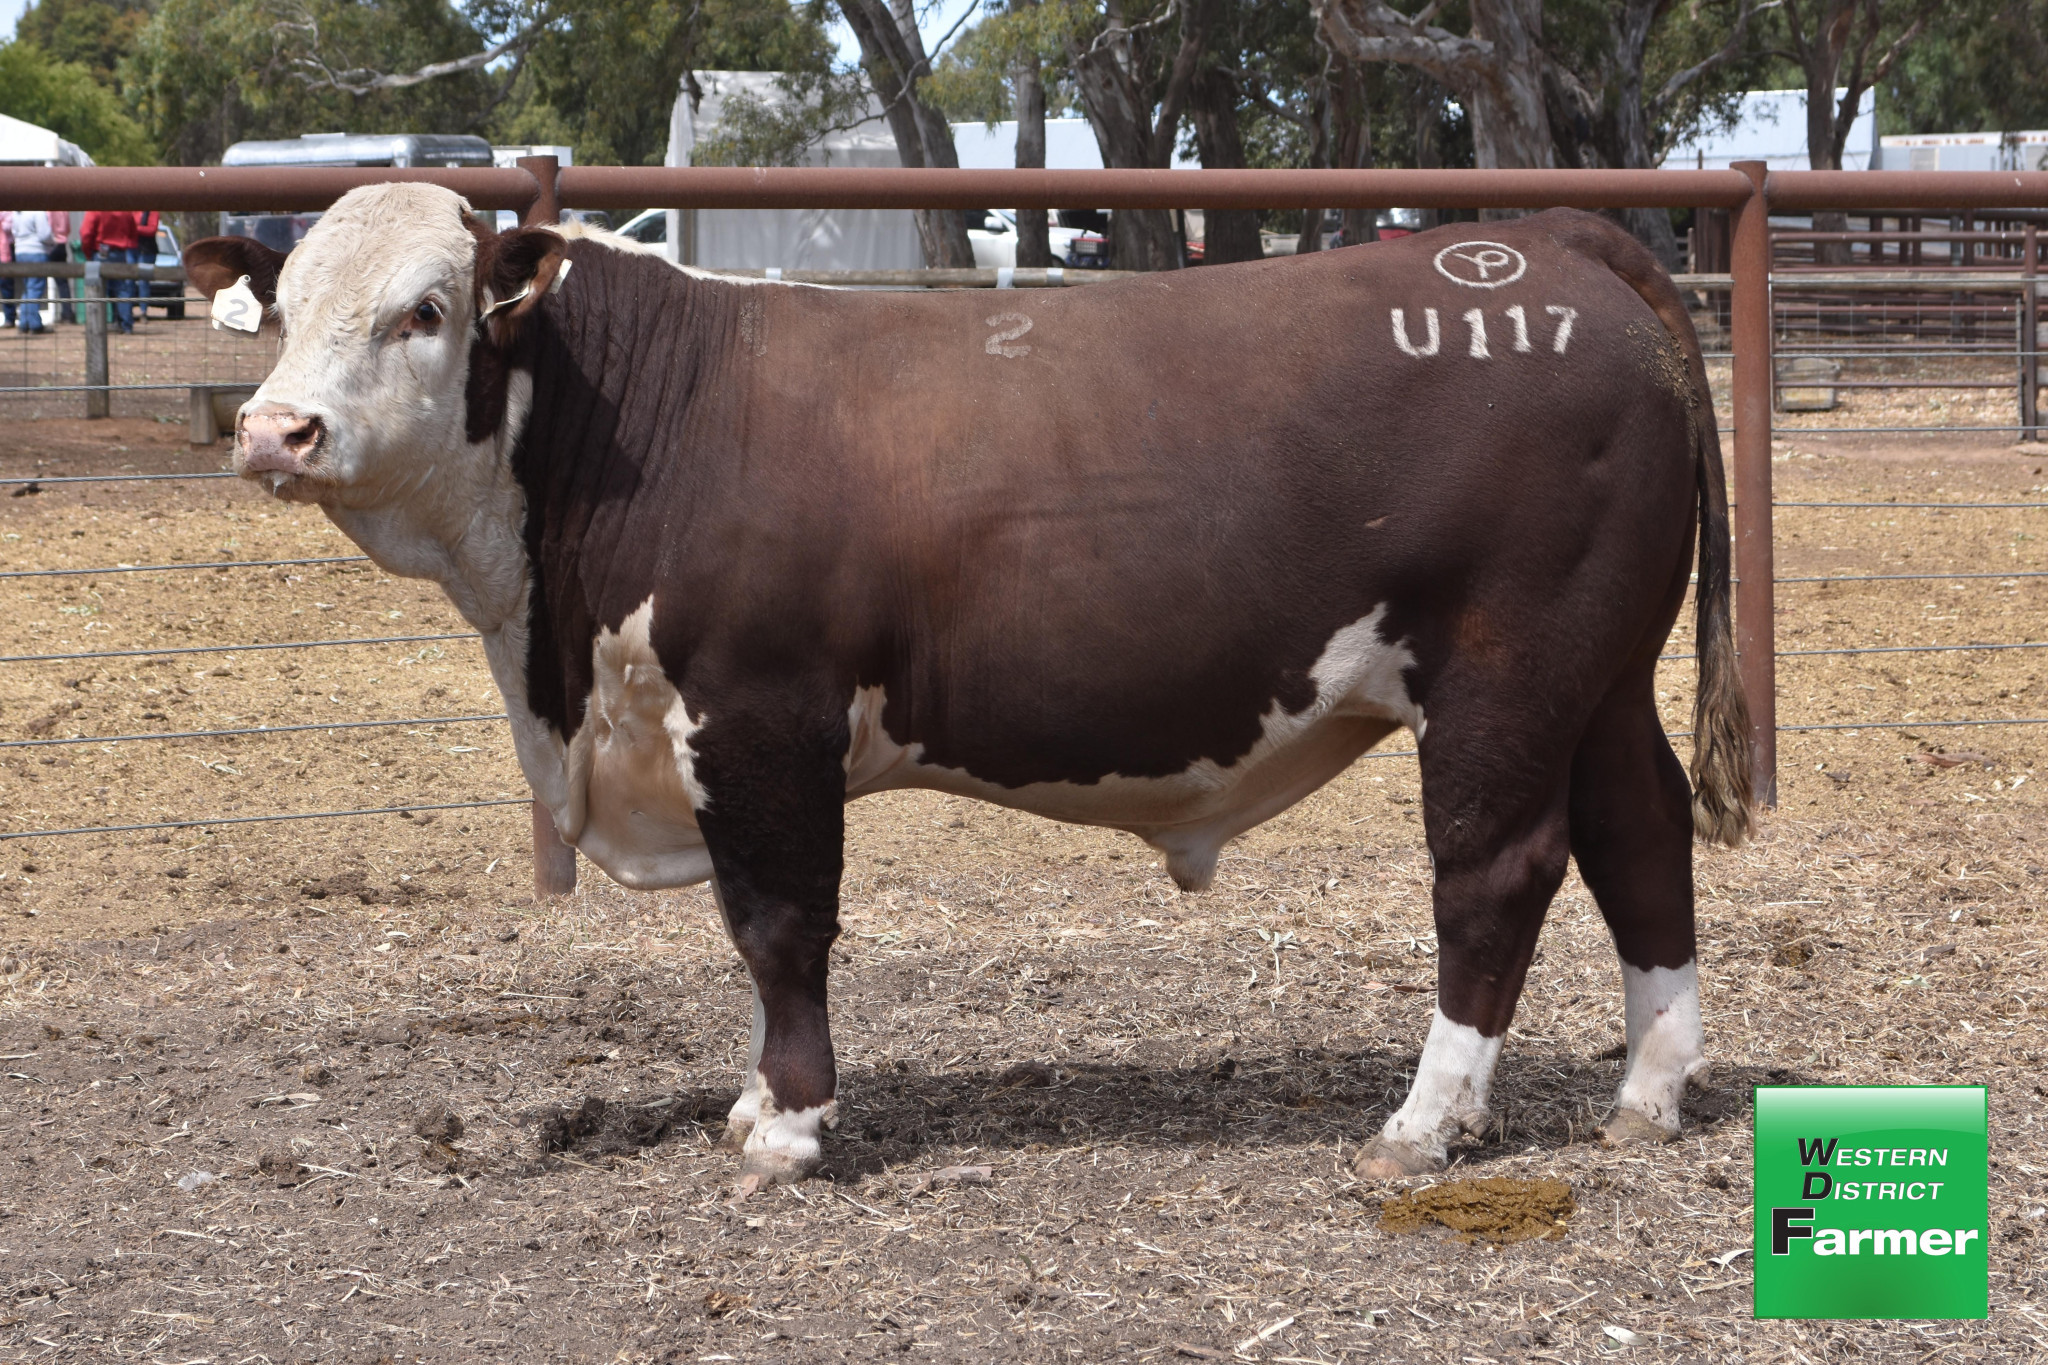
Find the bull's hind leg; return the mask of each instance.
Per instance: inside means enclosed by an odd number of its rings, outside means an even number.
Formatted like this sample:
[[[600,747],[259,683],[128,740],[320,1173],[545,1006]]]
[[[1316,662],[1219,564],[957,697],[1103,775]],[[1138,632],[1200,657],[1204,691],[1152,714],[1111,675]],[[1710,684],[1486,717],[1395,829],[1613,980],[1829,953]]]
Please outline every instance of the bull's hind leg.
[[[1570,808],[1573,855],[1616,941],[1624,985],[1627,1065],[1614,1110],[1603,1129],[1610,1139],[1669,1140],[1679,1131],[1681,1097],[1688,1081],[1704,1070],[1703,1039],[1696,967],[1690,789],[1682,768],[1665,737],[1653,702],[1653,684],[1646,667],[1619,682],[1591,722],[1573,759]]]
[[[1392,1179],[1444,1169],[1448,1142],[1461,1132],[1481,1133],[1489,1125],[1488,1100],[1493,1072],[1526,975],[1545,912],[1562,879],[1568,856],[1566,755],[1547,733],[1530,738],[1487,728],[1481,719],[1432,716],[1421,748],[1426,830],[1435,870],[1434,905],[1439,947],[1438,1004],[1409,1095],[1356,1165],[1369,1178]]]

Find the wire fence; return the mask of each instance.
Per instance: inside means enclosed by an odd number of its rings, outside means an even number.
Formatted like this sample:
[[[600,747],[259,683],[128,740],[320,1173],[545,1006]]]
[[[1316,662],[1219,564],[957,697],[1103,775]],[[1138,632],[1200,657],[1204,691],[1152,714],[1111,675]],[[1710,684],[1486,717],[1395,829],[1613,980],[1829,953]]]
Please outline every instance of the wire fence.
[[[2038,358],[2044,333],[2037,279],[2040,255],[2034,233],[1952,236],[1939,254],[1915,217],[1912,234],[1879,234],[1855,249],[1892,276],[1843,278],[1821,259],[1825,243],[1794,228],[1778,232],[1780,248],[1811,249],[1812,270],[1782,263],[1766,302],[1769,406],[1795,419],[1776,428],[1781,436],[2002,433],[2038,437]],[[152,299],[136,333],[119,330],[117,305],[98,296],[70,299],[45,335],[0,340],[0,417],[103,415],[187,416],[195,444],[232,425],[232,408],[275,362],[276,338],[213,330],[203,321],[204,300],[181,289]],[[305,722],[0,740],[0,750],[47,750],[157,742],[222,741],[497,723],[502,712],[327,722]],[[187,818],[0,832],[0,841],[91,834],[103,835],[524,805],[525,798],[499,798]],[[465,632],[0,655],[0,664],[24,666],[475,641]],[[1736,277],[1697,275],[1679,279],[1694,303],[1724,420],[1738,417],[1737,375],[1745,353]],[[66,567],[45,562],[0,569],[0,578],[23,582],[144,574],[232,573],[241,569],[329,568],[365,562],[360,555]],[[592,208],[657,201],[675,173],[582,172],[542,184],[529,211],[551,219],[556,192]],[[1898,644],[1761,651],[1766,659],[1991,653],[2048,648],[2046,640]],[[2048,570],[1762,575],[1766,586],[2039,580]],[[0,477],[15,497],[73,486],[137,485],[232,478],[226,471],[134,472]],[[1751,503],[1786,509],[1948,513],[2048,510],[2048,502],[1782,501],[1756,496]],[[2048,718],[1923,719],[1910,717],[1769,726],[1764,733],[2039,725]],[[823,184],[816,174],[746,173],[729,192],[750,204],[780,204],[781,184]],[[838,282],[939,287],[1059,287],[1074,280],[1011,277]],[[1740,204],[1733,182],[1706,175],[1659,178],[1657,194],[1678,194],[1679,181],[1703,187],[1696,203]],[[881,181],[868,175],[847,203],[867,207],[906,206],[866,192]],[[965,187],[976,173],[948,173],[972,202],[1004,202],[999,191]],[[1562,190],[1549,202],[1632,203],[1639,199]],[[1403,191],[1399,202],[1482,203],[1469,192],[1437,200]],[[1800,193],[1821,204],[1833,182],[1808,176]],[[508,172],[474,203],[514,194]],[[1921,278],[1935,254],[1954,267],[1944,279]],[[689,172],[692,184],[723,184],[717,173]],[[1301,202],[1346,203],[1343,193],[1318,193]],[[1238,190],[1218,191],[1211,206],[1232,207]],[[79,292],[106,287],[80,270]],[[1194,184],[1164,172],[1154,186]],[[1380,173],[1345,173],[1360,185]],[[723,206],[714,192],[695,202]]]
[[[36,750],[162,742],[201,741],[493,724],[507,719],[502,711],[439,715],[413,715],[389,719],[272,724],[104,735],[77,735],[0,740],[0,750]],[[230,641],[204,645],[0,656],[0,664],[39,664],[366,647],[480,642],[475,633],[461,632],[278,641]],[[301,820],[318,820],[524,805],[518,798],[490,798],[472,801],[401,804],[326,810],[0,831],[0,842],[39,838],[138,833]],[[118,564],[79,569],[15,569],[0,571],[0,580],[200,570],[336,566],[369,562],[364,555],[137,565]],[[1773,508],[1880,512],[1897,512],[2048,511],[2048,501],[1814,500],[1774,499]],[[2048,650],[2048,641],[1972,642],[1776,650],[1780,659]],[[1970,571],[1786,576],[1774,580],[1782,584],[1893,583],[1921,581],[2004,582],[2048,578],[2048,570]],[[1779,733],[2048,725],[2048,717],[1928,720],[1915,717],[1778,726]],[[142,484],[170,479],[232,476],[133,473],[0,481],[5,483]],[[1660,655],[1660,663],[1690,662],[1697,655],[1687,652]],[[1378,750],[1375,757],[1413,756],[1414,750]],[[1682,739],[1691,732],[1673,729],[1671,738]]]

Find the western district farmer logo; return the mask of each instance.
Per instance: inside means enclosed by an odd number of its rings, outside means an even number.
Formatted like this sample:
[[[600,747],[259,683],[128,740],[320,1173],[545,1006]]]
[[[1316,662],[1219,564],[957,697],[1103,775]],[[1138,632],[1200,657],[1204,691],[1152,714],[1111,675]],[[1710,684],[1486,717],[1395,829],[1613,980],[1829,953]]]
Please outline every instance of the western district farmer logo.
[[[1754,1312],[1758,1318],[1985,1318],[1988,1313],[1988,1097],[1985,1087],[1765,1087],[1755,1089],[1754,1208]]]

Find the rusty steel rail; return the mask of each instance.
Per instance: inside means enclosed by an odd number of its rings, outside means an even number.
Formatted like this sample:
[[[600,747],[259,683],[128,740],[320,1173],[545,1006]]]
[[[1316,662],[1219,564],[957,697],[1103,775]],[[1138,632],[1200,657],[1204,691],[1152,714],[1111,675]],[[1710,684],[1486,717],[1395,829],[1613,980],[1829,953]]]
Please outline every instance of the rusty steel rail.
[[[1230,209],[1315,204],[1336,208],[1380,208],[1422,204],[1443,208],[1552,207],[1737,207],[1752,194],[1746,178],[1735,171],[1546,170],[974,170],[841,168],[567,167],[558,172],[560,203],[574,208],[981,208],[993,204],[1017,208]]]
[[[540,193],[540,180],[522,164],[522,168],[462,169],[187,167],[0,167],[0,199],[16,209],[110,210],[116,209],[282,211],[324,209],[352,189],[371,184],[395,182],[442,185],[464,195],[476,209],[525,211]]]

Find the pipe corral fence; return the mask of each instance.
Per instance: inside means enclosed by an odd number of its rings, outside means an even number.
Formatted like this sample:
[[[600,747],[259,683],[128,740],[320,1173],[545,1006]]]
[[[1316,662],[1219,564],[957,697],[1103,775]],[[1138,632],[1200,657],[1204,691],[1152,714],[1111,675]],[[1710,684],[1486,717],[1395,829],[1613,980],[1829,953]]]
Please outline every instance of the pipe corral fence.
[[[23,209],[318,211],[358,186],[396,181],[437,184],[461,194],[478,210],[514,210],[525,224],[553,224],[565,209],[1062,209],[1377,209],[1420,205],[1457,210],[1666,208],[1725,212],[1727,269],[1676,276],[1726,328],[1725,342],[1706,346],[1710,361],[1729,361],[1736,628],[1741,676],[1752,714],[1756,792],[1775,806],[1778,738],[1772,471],[1773,412],[1789,389],[2015,388],[2018,401],[2012,424],[1832,428],[1876,432],[2013,431],[2021,441],[2039,440],[2040,254],[2033,220],[2048,208],[2048,172],[1770,172],[1758,161],[1719,171],[1606,170],[1092,171],[786,168],[565,168],[542,156],[502,169],[0,168],[0,204]],[[235,374],[114,383],[107,366],[108,280],[182,280],[178,272],[98,263],[5,267],[6,274],[78,277],[87,346],[78,382],[18,386],[10,391],[82,394],[86,416],[106,416],[115,392],[187,390],[194,441],[214,440],[222,409],[261,380],[268,358],[237,353]],[[1800,363],[1923,358],[1912,347],[1879,347],[1866,338],[1890,334],[1920,341],[1933,324],[1919,300],[1945,294],[1949,327],[1977,340],[1941,349],[1941,357],[1988,355],[2016,366],[2014,379],[1840,379],[1838,370],[1803,370]],[[1111,272],[1054,269],[858,275],[765,271],[782,280],[938,287],[1060,287],[1112,278]],[[0,840],[524,804],[506,799],[1,832]],[[0,657],[4,664],[468,639],[438,634]],[[6,741],[12,747],[497,721],[494,713],[403,720]],[[575,861],[543,807],[533,802],[536,889],[548,895],[574,887]],[[8,571],[10,577],[351,562],[342,558]],[[1861,234],[1772,229],[1771,216],[1857,212],[1874,226]],[[2034,641],[1807,651],[1800,655],[2048,648]],[[219,473],[0,479],[2,485],[232,477]],[[1785,506],[2048,509],[2048,503],[1842,503]],[[2045,577],[2023,573],[1862,575],[1786,582]],[[1865,251],[1858,270],[1831,269],[1820,254],[1837,243]],[[1929,271],[1924,248],[1941,241],[1964,268]],[[1922,231],[1919,217],[1960,213],[1963,229]],[[1997,721],[1911,721],[1914,726],[2048,723],[2048,717]],[[1887,728],[1902,722],[1881,718],[1795,730]],[[1974,221],[2024,221],[2022,231],[1973,232]],[[1778,262],[1779,244],[1811,248],[1805,262]],[[1894,233],[1876,227],[1886,216],[1913,226]],[[1809,339],[1800,340],[1796,323],[1810,315]]]

